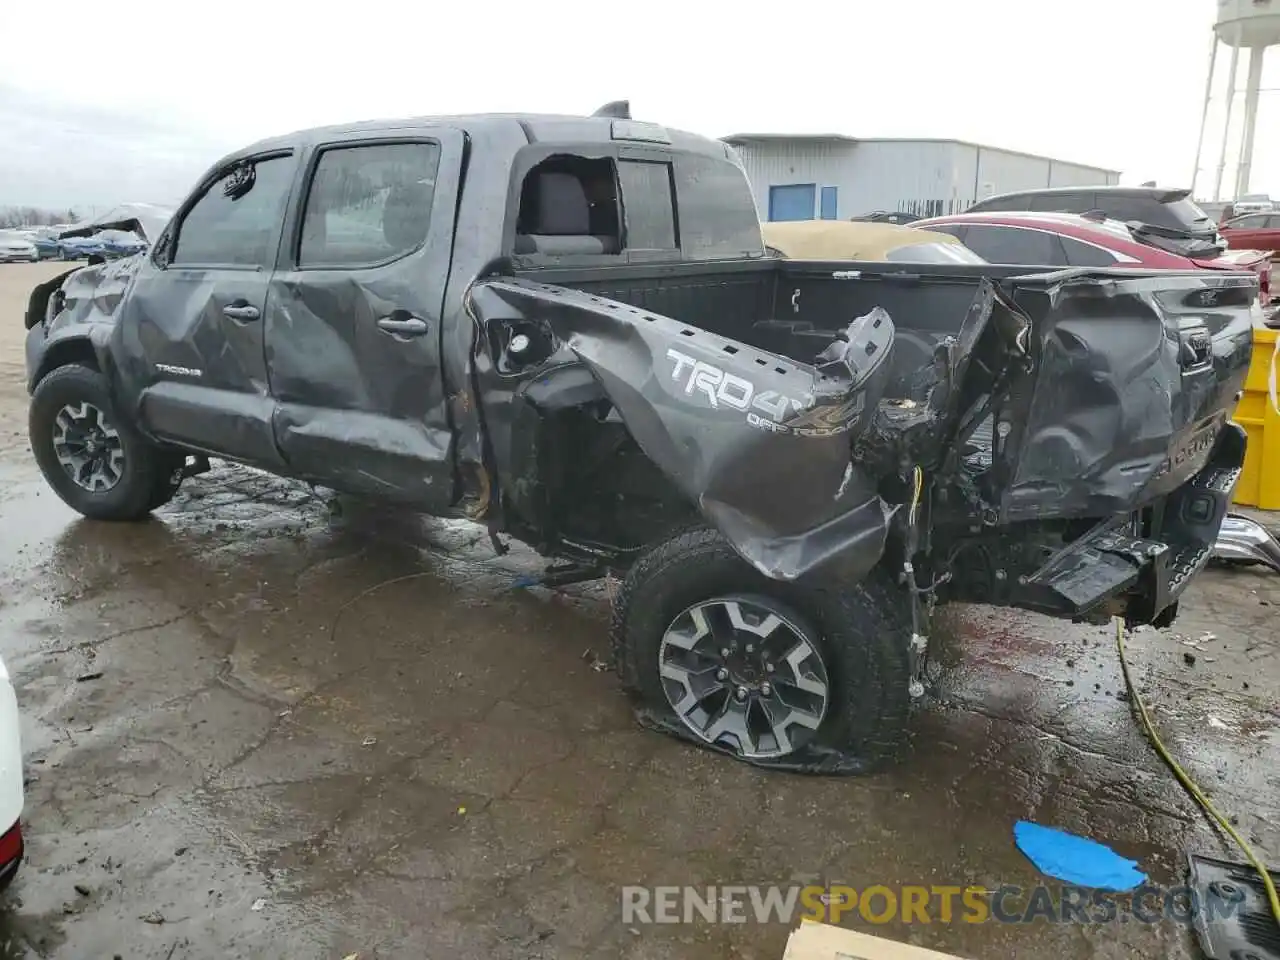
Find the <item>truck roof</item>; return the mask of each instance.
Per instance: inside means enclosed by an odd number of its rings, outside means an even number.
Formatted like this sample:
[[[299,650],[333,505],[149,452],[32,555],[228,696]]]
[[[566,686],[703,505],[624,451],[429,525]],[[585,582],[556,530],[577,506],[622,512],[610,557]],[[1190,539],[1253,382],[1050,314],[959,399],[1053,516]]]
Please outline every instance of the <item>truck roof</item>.
[[[293,148],[319,142],[331,142],[366,138],[371,135],[412,136],[443,126],[459,129],[478,140],[501,127],[507,133],[513,126],[521,129],[527,142],[571,143],[624,141],[656,143],[679,150],[723,158],[731,154],[731,147],[721,141],[695,134],[637,120],[597,116],[590,117],[546,114],[488,113],[370,120],[305,129],[261,140],[226,155],[217,166],[221,167],[242,157],[278,149]]]

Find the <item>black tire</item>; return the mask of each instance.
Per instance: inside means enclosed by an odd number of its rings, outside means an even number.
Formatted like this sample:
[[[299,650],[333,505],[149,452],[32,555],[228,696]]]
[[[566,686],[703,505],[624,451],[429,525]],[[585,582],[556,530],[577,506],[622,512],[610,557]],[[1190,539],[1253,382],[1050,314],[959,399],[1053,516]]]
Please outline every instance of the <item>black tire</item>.
[[[46,481],[68,506],[89,518],[113,521],[134,521],[142,519],[172,495],[173,457],[146,441],[132,426],[116,413],[106,379],[101,373],[84,366],[74,364],[57,368],[40,381],[33,395],[29,412],[29,433],[32,449]],[[95,492],[80,486],[60,463],[54,444],[57,418],[66,405],[90,404],[104,414],[118,435],[123,457],[119,478],[109,489]]]
[[[682,723],[668,701],[658,669],[663,635],[675,618],[692,605],[711,598],[751,595],[768,597],[811,626],[829,677],[831,702],[811,744],[859,758],[868,768],[894,757],[905,740],[910,712],[909,674],[909,606],[885,574],[877,569],[859,584],[837,586],[814,577],[797,582],[772,581],[744,562],[717,531],[701,528],[682,532],[645,552],[630,569],[614,609],[612,631],[614,662],[624,687],[647,708],[678,725]]]

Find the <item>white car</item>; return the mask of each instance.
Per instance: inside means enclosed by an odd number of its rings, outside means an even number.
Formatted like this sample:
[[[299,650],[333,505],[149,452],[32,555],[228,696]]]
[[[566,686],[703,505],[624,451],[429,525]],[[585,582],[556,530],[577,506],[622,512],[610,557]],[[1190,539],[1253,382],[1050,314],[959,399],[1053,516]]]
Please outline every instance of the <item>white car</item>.
[[[0,230],[0,262],[36,262],[40,259],[37,248],[31,240],[17,231],[7,230]]]
[[[1266,213],[1275,211],[1275,204],[1267,194],[1249,194],[1241,197],[1232,204],[1232,217],[1250,213]]]
[[[8,886],[16,874],[24,854],[24,844],[20,820],[24,804],[24,773],[19,728],[19,715],[14,689],[4,663],[0,659],[0,891]]]

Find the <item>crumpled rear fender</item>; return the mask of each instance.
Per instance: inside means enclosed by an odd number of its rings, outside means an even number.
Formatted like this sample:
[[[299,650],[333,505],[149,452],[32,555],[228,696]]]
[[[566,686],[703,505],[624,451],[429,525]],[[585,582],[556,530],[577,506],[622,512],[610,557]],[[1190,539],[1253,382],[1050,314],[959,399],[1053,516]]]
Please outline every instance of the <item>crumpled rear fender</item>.
[[[889,376],[894,327],[888,313],[878,308],[855,320],[811,363],[799,362],[658,314],[567,288],[505,278],[477,281],[468,294],[468,309],[481,328],[475,359],[489,436],[508,436],[512,397],[555,367],[574,362],[585,364],[641,449],[753,567],[772,578],[792,580],[839,556],[843,574],[860,575],[881,558],[892,509],[878,496],[877,478],[852,460],[852,443],[870,424]],[[513,337],[522,334],[528,339],[522,350],[511,350]]]

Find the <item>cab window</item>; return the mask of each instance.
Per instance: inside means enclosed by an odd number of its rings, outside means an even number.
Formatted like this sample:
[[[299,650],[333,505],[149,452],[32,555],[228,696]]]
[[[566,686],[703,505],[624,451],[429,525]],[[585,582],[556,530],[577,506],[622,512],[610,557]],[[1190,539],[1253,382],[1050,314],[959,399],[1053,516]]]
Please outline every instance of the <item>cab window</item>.
[[[621,252],[622,237],[617,170],[613,158],[593,158],[565,154],[550,156],[533,166],[523,178],[516,219],[515,254],[575,255],[615,255]]]
[[[299,268],[333,267],[350,268],[384,263],[407,254],[424,244],[430,223],[440,151],[436,142],[412,142],[408,143],[366,144],[325,149],[317,160],[305,201],[298,259]]]
[[[209,186],[185,215],[178,226],[167,263],[177,265],[229,266],[271,268],[275,263],[280,227],[295,168],[294,158],[289,154],[259,159],[248,159],[238,163]]]

